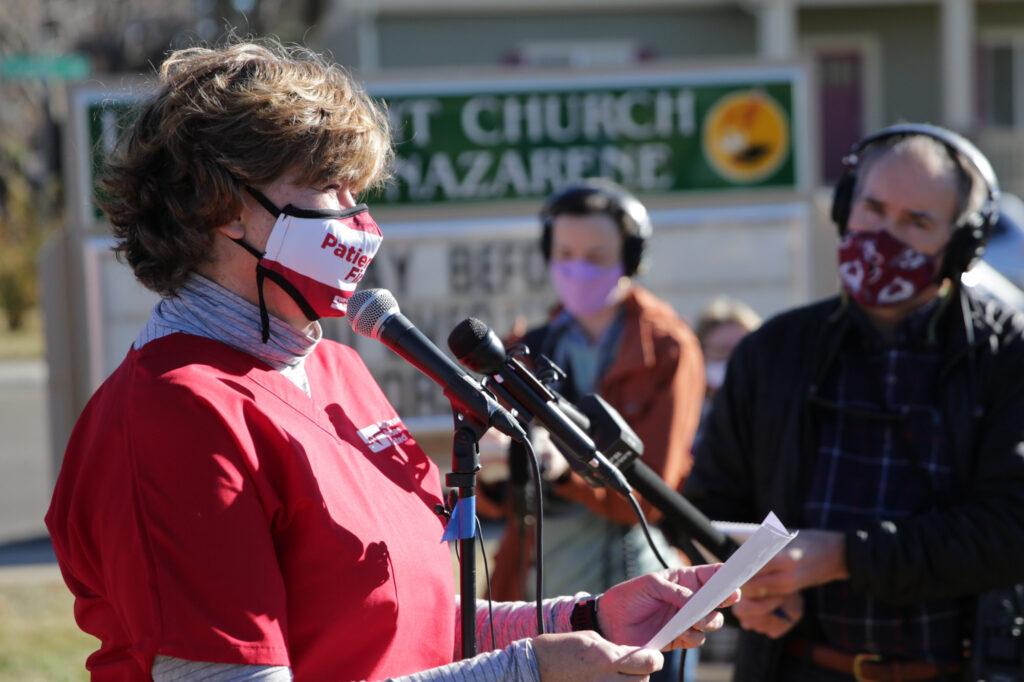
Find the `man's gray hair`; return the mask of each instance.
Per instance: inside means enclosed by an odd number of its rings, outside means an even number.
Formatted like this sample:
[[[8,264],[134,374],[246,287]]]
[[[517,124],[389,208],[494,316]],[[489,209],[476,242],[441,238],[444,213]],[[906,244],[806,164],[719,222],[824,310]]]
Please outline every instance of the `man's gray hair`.
[[[943,170],[951,170],[955,173],[958,191],[957,204],[957,211],[953,226],[961,224],[966,217],[980,210],[987,199],[988,191],[985,181],[971,163],[959,153],[939,140],[923,134],[910,134],[884,139],[870,146],[861,153],[862,157],[857,170],[857,186],[855,190],[855,197],[859,192],[859,183],[871,166],[880,159],[891,154],[909,154],[936,161]]]

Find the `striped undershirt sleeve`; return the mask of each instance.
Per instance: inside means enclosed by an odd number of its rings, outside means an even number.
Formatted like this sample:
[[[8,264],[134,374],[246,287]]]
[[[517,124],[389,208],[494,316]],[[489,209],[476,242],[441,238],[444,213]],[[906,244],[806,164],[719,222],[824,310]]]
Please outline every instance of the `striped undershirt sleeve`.
[[[460,661],[444,666],[398,678],[390,678],[388,682],[540,682],[539,671],[531,642],[528,638],[513,642],[503,649],[480,654],[470,659]]]
[[[537,636],[536,606],[534,602],[493,602],[494,632],[495,642],[491,641],[491,633],[488,604],[487,600],[477,599],[475,604],[476,612],[476,634],[477,650],[484,651],[503,648],[515,640]],[[562,597],[542,600],[545,633],[571,632],[570,618],[572,610],[578,599],[589,596],[582,592],[573,597]],[[461,603],[456,595],[456,647],[461,640]],[[456,658],[461,653],[457,649]]]
[[[441,667],[399,678],[392,678],[394,682],[539,682],[539,669],[530,638],[537,635],[535,603],[531,602],[499,602],[493,604],[493,625],[494,641],[491,640],[490,612],[487,601],[477,599],[475,603],[476,641],[478,650],[485,653]],[[588,595],[581,593],[575,597],[562,597],[542,601],[545,632],[551,633],[571,631],[570,616],[577,599]],[[461,601],[456,596],[456,648],[461,640]],[[453,653],[458,659],[460,650]]]
[[[290,668],[283,666],[242,665],[236,664],[214,663],[188,660],[169,656],[156,656],[151,672],[154,682],[192,682],[198,680],[205,682],[291,682],[293,678]]]
[[[501,602],[493,604],[494,640],[492,644],[488,605],[485,600],[475,600],[477,648],[485,652],[472,658],[399,678],[389,678],[396,682],[540,682],[538,666],[530,638],[536,636],[536,611],[533,602]],[[210,663],[157,655],[152,670],[154,682],[175,682],[198,680],[213,682],[292,682],[291,669],[281,666],[262,666]],[[572,608],[581,595],[544,600],[543,611],[546,633],[571,632],[570,619]],[[456,646],[461,640],[459,610],[460,604],[456,597]]]

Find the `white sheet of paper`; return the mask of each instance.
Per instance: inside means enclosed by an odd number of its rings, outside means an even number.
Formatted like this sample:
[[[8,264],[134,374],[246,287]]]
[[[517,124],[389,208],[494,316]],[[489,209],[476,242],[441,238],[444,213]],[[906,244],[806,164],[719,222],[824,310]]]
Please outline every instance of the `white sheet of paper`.
[[[736,589],[744,584],[798,534],[788,531],[773,513],[769,513],[757,529],[722,566],[687,602],[667,624],[646,644],[647,648],[662,649],[718,606]]]
[[[738,543],[742,544],[760,528],[760,524],[752,523],[726,522],[719,521],[712,521],[712,526],[722,533],[730,537]]]

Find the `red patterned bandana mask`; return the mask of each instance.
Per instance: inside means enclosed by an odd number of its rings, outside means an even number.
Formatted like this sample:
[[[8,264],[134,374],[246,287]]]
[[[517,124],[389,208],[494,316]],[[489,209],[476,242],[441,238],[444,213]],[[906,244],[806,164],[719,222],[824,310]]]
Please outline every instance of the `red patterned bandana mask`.
[[[869,307],[881,307],[894,305],[910,300],[935,281],[938,268],[936,258],[920,252],[883,230],[873,232],[847,233],[838,247],[839,274],[844,288],[851,297],[861,305]]]

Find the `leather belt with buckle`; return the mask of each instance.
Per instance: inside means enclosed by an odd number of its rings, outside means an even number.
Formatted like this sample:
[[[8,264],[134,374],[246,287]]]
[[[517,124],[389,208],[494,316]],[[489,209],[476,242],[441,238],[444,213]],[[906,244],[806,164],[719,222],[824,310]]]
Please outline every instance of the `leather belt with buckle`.
[[[799,639],[792,639],[787,642],[785,648],[786,653],[795,658],[808,660],[815,666],[851,675],[858,682],[910,682],[936,679],[942,675],[956,674],[962,667],[959,663],[940,665],[924,661],[904,661],[884,660],[880,655],[865,653],[851,654],[831,647]]]

